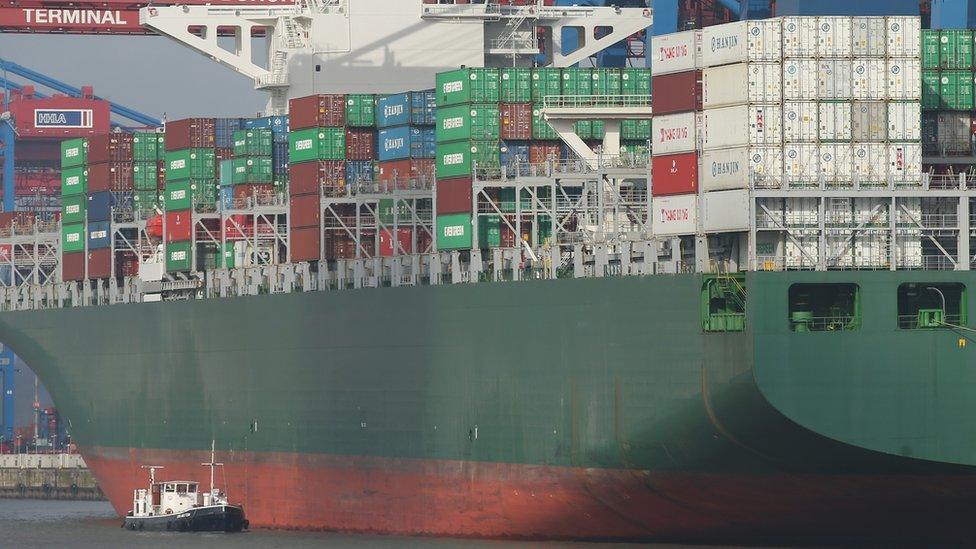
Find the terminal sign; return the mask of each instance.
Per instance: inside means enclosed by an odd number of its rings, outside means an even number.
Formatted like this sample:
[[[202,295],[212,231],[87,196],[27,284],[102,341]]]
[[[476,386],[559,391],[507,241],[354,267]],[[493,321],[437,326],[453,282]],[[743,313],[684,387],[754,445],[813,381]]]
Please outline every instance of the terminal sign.
[[[34,111],[34,124],[35,128],[89,129],[93,127],[93,111],[90,109],[38,109]]]

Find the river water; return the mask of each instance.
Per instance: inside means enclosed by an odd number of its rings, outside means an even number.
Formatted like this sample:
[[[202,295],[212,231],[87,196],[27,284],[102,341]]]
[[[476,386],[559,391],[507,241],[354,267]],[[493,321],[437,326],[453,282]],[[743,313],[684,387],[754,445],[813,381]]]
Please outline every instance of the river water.
[[[78,548],[130,547],[191,548],[197,547],[216,548],[281,548],[308,547],[396,549],[417,547],[452,548],[520,549],[529,547],[586,549],[603,548],[621,549],[638,546],[625,544],[567,543],[552,543],[430,538],[392,537],[327,533],[256,530],[239,534],[184,533],[154,532],[132,532],[120,528],[120,522],[108,502],[87,502],[39,500],[0,500],[0,547],[23,548],[39,547]],[[680,547],[656,544],[655,548]]]

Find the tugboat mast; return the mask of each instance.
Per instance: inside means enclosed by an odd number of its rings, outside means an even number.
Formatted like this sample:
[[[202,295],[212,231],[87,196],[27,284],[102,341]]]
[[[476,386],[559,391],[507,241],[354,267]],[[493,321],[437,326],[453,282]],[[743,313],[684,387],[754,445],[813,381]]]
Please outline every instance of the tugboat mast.
[[[164,468],[164,466],[148,465],[142,465],[141,468],[145,469],[149,469],[150,476],[149,489],[151,492],[152,487],[155,483],[155,470]]]
[[[202,463],[201,465],[210,467],[210,489],[211,497],[215,493],[214,478],[214,471],[215,467],[224,465],[223,463],[219,463],[215,462],[215,440],[212,439],[211,454],[211,459],[209,463]]]

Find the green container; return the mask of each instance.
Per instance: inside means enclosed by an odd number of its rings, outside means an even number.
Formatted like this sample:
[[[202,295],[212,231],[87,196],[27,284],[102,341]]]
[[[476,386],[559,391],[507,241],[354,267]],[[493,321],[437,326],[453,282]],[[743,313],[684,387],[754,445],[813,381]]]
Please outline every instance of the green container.
[[[478,216],[478,240],[480,249],[497,248],[501,246],[501,217],[497,215],[491,215],[487,216]]]
[[[224,248],[217,261],[217,268],[231,269],[235,268],[236,264],[235,243],[233,242],[224,242]]]
[[[135,210],[144,212],[152,210],[159,202],[158,194],[156,190],[135,190],[133,198]]]
[[[621,70],[621,93],[624,95],[650,95],[652,90],[652,80],[650,70],[643,68],[625,68]]]
[[[216,175],[216,158],[214,149],[200,148],[192,148],[166,152],[165,173],[166,182],[193,179],[214,179]]]
[[[136,162],[154,162],[158,160],[165,151],[161,146],[162,134],[151,132],[135,132],[133,135],[133,160]]]
[[[386,225],[392,225],[394,222],[394,203],[397,203],[396,220],[399,225],[405,225],[407,221],[412,219],[412,215],[408,203],[401,200],[396,202],[392,199],[380,199],[378,206],[378,218],[380,222]]]
[[[346,136],[344,128],[312,128],[289,133],[289,163],[298,163],[319,160],[345,160],[346,148]]]
[[[647,159],[650,155],[650,149],[646,140],[645,141],[625,142],[621,142],[620,151],[621,155],[627,157],[628,159],[632,157]]]
[[[247,157],[233,159],[233,173],[232,180],[233,184],[264,183],[271,183],[273,179],[273,166],[271,157]]]
[[[234,156],[238,158],[246,156],[271,156],[273,147],[273,133],[271,129],[265,128],[245,130],[238,130],[233,133],[233,148]]]
[[[87,164],[87,140],[83,138],[67,140],[61,142],[61,168],[83,166]]]
[[[158,167],[156,161],[150,162],[137,162],[133,164],[133,185],[135,190],[153,190],[157,189],[158,175]]]
[[[216,206],[216,192],[215,183],[211,180],[185,180],[174,182],[167,182],[163,196],[166,211],[177,211],[188,210],[195,207],[207,208]]]
[[[73,252],[83,252],[85,248],[85,241],[86,235],[84,223],[75,223],[73,224],[62,224],[62,252],[68,253]]]
[[[577,96],[590,96],[593,92],[593,69],[587,68],[567,68],[562,71],[563,84],[562,82],[562,95]]]
[[[500,68],[501,87],[500,90],[500,101],[506,103],[512,103],[531,102],[533,91],[533,78],[532,69],[526,68]]]
[[[921,55],[922,69],[936,69],[940,67],[941,48],[940,39],[940,30],[922,29],[921,34],[922,53]]]
[[[376,97],[372,94],[348,94],[346,97],[346,125],[352,127],[372,127],[376,125]]]
[[[545,244],[547,239],[550,239],[552,235],[552,221],[550,216],[546,215],[539,215],[537,223],[537,236],[539,244]]]
[[[942,71],[940,78],[940,104],[941,108],[952,110],[972,110],[974,106],[974,100],[973,96],[974,86],[973,73],[968,71]]]
[[[556,68],[537,68],[532,70],[531,101],[541,103],[546,96],[558,96],[562,94],[562,69]]]
[[[459,141],[450,143],[441,144],[437,145],[436,166],[436,178],[448,178],[468,176],[472,174],[475,163],[479,169],[500,169],[500,143],[496,141]]]
[[[939,67],[951,70],[970,70],[973,66],[973,31],[964,29],[960,30],[942,30],[939,39]]]
[[[647,119],[639,119],[637,120],[625,120],[621,121],[621,139],[628,140],[646,140],[651,138],[651,121]]]
[[[495,68],[466,68],[437,74],[436,79],[436,103],[438,107],[456,105],[466,103],[497,103],[500,99],[500,79],[499,70]]]
[[[515,188],[502,188],[499,192],[500,209],[506,213],[516,212],[515,203]],[[522,212],[531,208],[531,195],[527,190],[523,190],[521,201],[520,209]]]
[[[440,215],[436,217],[436,242],[438,250],[449,250],[470,249],[472,246],[472,222],[470,213],[462,213],[460,214],[454,214]]]
[[[620,95],[622,92],[622,76],[621,69],[613,68],[598,68],[592,70],[592,95]]]
[[[61,220],[63,224],[69,224],[84,223],[87,204],[87,196],[83,194],[67,196],[62,198]]]
[[[462,140],[498,140],[500,133],[499,108],[497,104],[478,103],[474,104],[462,105],[437,109],[437,118],[436,137],[437,143],[443,143]]]
[[[941,104],[940,87],[940,72],[933,70],[927,70],[922,72],[921,89],[921,108],[927,110],[936,110],[940,108]]]
[[[605,132],[605,123],[601,120],[579,120],[574,125],[575,134],[582,139],[603,139]]]
[[[191,242],[168,242],[165,248],[165,263],[167,272],[175,272],[188,271],[192,270],[192,246]]]
[[[61,192],[62,196],[68,196],[87,193],[87,170],[84,166],[78,167],[62,169],[61,174]]]
[[[552,140],[559,139],[559,135],[546,120],[542,117],[542,103],[533,105],[532,138],[538,140]]]

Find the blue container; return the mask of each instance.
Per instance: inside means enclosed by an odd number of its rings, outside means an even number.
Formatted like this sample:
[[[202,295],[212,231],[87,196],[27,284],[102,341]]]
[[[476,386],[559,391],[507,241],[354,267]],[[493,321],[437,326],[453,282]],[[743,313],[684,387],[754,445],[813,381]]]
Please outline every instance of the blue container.
[[[231,186],[223,186],[220,188],[219,195],[220,203],[223,209],[230,209],[233,207],[234,197],[234,188]]]
[[[233,160],[229,159],[221,160],[219,164],[219,184],[222,186],[229,186],[233,184],[232,180],[233,174]]]
[[[425,127],[398,126],[400,127],[383,129],[378,132],[378,157],[380,161],[387,161],[414,158],[434,158],[436,154],[436,139],[434,127]]]
[[[502,166],[508,167],[512,172],[517,164],[527,165],[529,162],[529,141],[522,141],[509,140],[501,142],[501,154],[500,158]]]
[[[380,97],[377,103],[377,128],[387,128],[405,125],[423,126],[436,124],[436,95],[433,89],[420,91],[408,92]]]
[[[102,221],[98,222],[89,222],[87,231],[88,235],[88,249],[91,250],[107,248],[111,247],[111,224],[107,221]]]
[[[240,118],[217,118],[215,121],[215,147],[220,148],[232,148],[234,145],[233,133],[244,128],[244,120]]]
[[[346,161],[346,178],[347,182],[352,183],[359,181],[363,181],[370,182],[376,180],[376,164],[372,161]]]
[[[92,193],[88,196],[87,215],[88,223],[97,222],[103,222],[111,220],[111,209],[113,204],[112,193],[109,191],[104,191],[100,192]]]
[[[813,16],[817,15],[856,16],[876,16],[919,15],[919,2],[915,0],[777,0],[775,12],[777,16]]]
[[[273,144],[272,155],[273,173],[277,175],[281,175],[289,173],[289,145],[287,139],[283,142],[276,142]],[[281,134],[287,137],[287,134]]]
[[[273,132],[287,134],[288,130],[289,118],[288,116],[271,116],[245,120],[244,125],[244,129],[271,128]]]
[[[134,192],[130,191],[124,191],[122,192],[112,192],[112,205],[115,211],[134,211]]]

